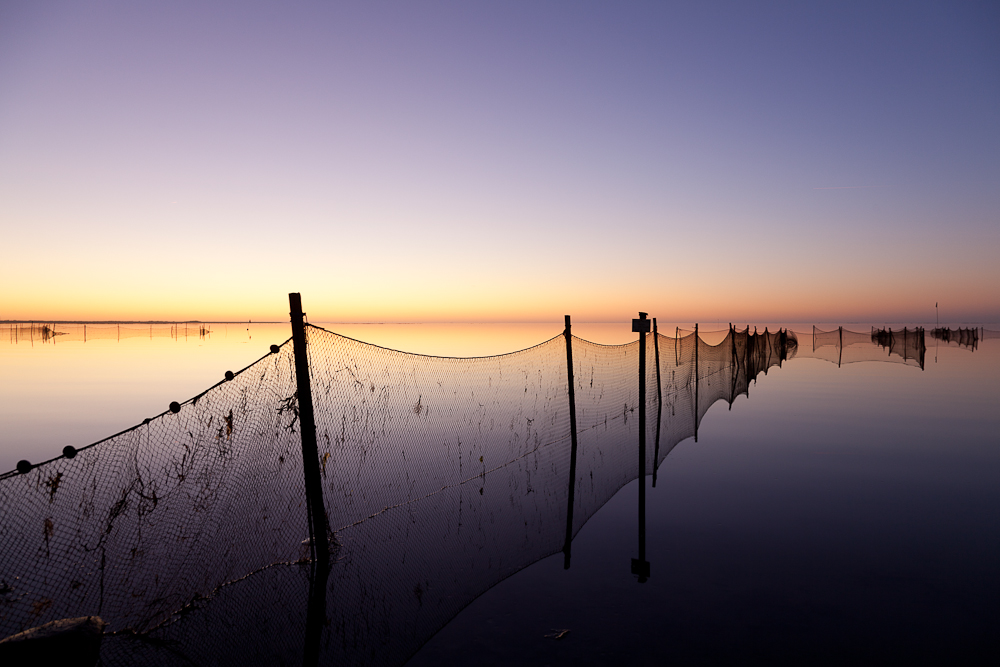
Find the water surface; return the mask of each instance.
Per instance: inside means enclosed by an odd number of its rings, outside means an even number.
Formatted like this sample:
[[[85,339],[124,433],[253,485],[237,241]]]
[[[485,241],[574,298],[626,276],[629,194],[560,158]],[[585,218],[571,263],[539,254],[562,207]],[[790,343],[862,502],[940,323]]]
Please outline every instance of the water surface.
[[[589,430],[581,444],[581,466],[599,481],[588,494],[586,473],[579,480],[571,550],[564,546],[567,485],[537,484],[549,471],[564,480],[566,448],[555,459],[522,449],[482,473],[457,471],[458,485],[425,498],[411,489],[459,462],[451,455],[423,454],[425,446],[402,434],[412,468],[386,468],[373,479],[392,497],[393,475],[407,475],[400,508],[383,511],[382,495],[371,496],[376,518],[347,527],[354,503],[362,519],[368,511],[357,495],[370,465],[392,447],[378,447],[365,459],[332,445],[328,508],[339,531],[339,558],[330,580],[324,654],[329,661],[425,664],[580,664],[690,662],[797,662],[976,661],[996,657],[995,629],[1000,613],[998,513],[1000,344],[991,338],[973,348],[928,339],[923,362],[873,346],[828,350],[809,331],[799,334],[796,355],[769,361],[730,386],[702,367],[696,438],[683,427],[650,459],[644,484],[646,530],[640,531],[634,388],[628,348],[577,348],[579,392],[608,415],[607,430]],[[217,382],[222,371],[252,362],[288,329],[256,325],[183,342],[178,337],[129,343],[95,340],[3,348],[6,395],[8,438],[1,453],[11,460],[57,455],[63,439],[85,443],[162,412],[168,400],[190,396]],[[200,637],[226,623],[228,636],[259,642],[261,622],[275,627],[275,654],[294,655],[300,650],[307,572],[295,565],[228,586],[195,613],[152,631],[198,655]],[[539,407],[558,441],[566,416],[557,375],[550,386],[527,375],[509,386],[554,401]],[[422,428],[425,408],[440,409],[434,382],[419,382],[395,397],[413,428]],[[607,391],[620,392],[623,411],[579,376],[610,361],[623,368]],[[665,401],[664,434],[686,418],[691,381],[682,379]],[[479,339],[480,349],[506,341],[537,342],[560,332],[551,326]],[[443,372],[431,363],[417,375],[486,388],[491,381]],[[323,358],[366,359],[380,354],[344,341]],[[622,326],[574,333],[615,343],[633,338]],[[245,620],[247,597],[271,603],[272,615]],[[643,535],[650,576],[640,583],[632,568]],[[448,442],[448,419],[423,434],[426,442]],[[380,330],[387,346],[406,334],[386,328],[351,333],[360,339]],[[531,407],[507,389],[494,388],[494,400]],[[411,358],[401,356],[402,375],[386,388],[405,385]],[[678,352],[671,372],[690,367],[692,360]],[[561,347],[553,343],[546,364],[560,364]],[[538,433],[534,415],[517,432]],[[336,363],[328,386],[341,392]],[[705,336],[711,344],[722,343],[725,331]],[[124,639],[109,640],[121,659]],[[269,598],[276,582],[287,592]],[[652,414],[646,436],[653,448]],[[363,430],[345,443],[366,439]],[[479,428],[494,418],[483,412]]]

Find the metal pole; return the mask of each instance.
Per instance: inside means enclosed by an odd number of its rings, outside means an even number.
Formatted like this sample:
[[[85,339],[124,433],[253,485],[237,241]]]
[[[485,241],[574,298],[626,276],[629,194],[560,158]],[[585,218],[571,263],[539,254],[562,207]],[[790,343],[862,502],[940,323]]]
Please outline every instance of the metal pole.
[[[578,449],[577,426],[575,406],[575,386],[572,350],[571,315],[565,315],[565,328],[564,335],[566,340],[569,408],[571,435],[571,452],[569,476],[568,499],[565,540],[563,549],[564,555],[564,569],[569,569],[570,565],[573,522],[577,453]]]

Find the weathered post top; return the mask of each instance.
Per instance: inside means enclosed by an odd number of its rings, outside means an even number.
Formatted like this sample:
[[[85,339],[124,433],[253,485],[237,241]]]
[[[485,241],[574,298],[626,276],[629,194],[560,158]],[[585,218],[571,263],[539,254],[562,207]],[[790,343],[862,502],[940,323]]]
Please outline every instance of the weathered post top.
[[[639,312],[639,318],[633,318],[632,323],[632,332],[645,333],[650,332],[650,322],[647,318],[647,313],[643,312]]]

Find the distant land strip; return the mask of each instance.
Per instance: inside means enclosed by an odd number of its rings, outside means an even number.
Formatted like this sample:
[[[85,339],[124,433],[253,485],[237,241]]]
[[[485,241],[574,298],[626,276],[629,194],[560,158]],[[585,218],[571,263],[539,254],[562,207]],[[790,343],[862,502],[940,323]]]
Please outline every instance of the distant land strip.
[[[125,324],[160,325],[193,324],[287,324],[287,322],[277,321],[228,321],[170,320],[145,321],[127,320],[91,321],[48,319],[34,319],[32,320],[0,320],[0,324],[61,324],[100,325]]]

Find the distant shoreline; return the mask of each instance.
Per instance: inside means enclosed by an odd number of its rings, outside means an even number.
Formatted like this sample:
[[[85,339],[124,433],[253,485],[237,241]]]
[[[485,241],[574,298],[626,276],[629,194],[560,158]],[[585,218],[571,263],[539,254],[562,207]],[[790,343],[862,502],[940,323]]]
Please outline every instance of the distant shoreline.
[[[272,321],[260,321],[255,323],[251,321],[223,321],[175,320],[141,321],[133,320],[91,321],[48,319],[36,319],[32,320],[0,320],[0,324],[61,324],[100,325],[131,324],[154,325],[199,324],[283,324],[288,322]]]
[[[0,320],[0,325],[25,324],[120,325],[132,325],[231,324],[289,324],[288,320],[276,321],[215,321],[193,320],[71,320],[49,319],[19,319],[15,320]],[[538,324],[551,324],[560,322],[552,321],[431,321],[427,322],[413,321],[351,321],[315,320],[312,324],[355,325],[457,325]],[[869,325],[916,325],[934,328],[929,324],[920,324],[916,320],[880,321],[831,321],[818,322],[820,324]],[[1000,325],[1000,321],[951,321],[950,326],[963,325],[989,326]],[[812,320],[793,321],[789,320],[775,320],[774,323],[785,325],[816,325],[818,321]],[[573,324],[621,324],[627,321],[581,320]],[[726,322],[706,321],[701,324],[726,326]],[[757,321],[771,323],[771,319]],[[742,326],[748,323],[754,322],[742,322]]]

